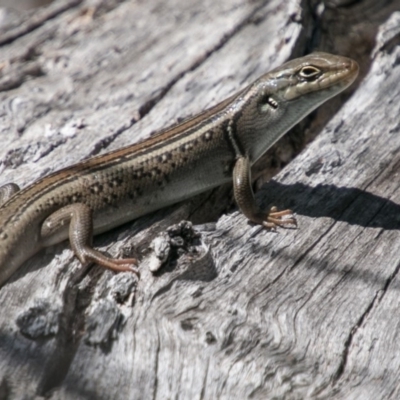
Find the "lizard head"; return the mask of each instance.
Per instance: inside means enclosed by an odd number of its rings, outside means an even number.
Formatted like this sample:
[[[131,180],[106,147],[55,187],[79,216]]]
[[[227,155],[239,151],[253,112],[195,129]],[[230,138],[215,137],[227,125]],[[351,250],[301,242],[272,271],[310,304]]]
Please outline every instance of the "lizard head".
[[[288,62],[262,76],[241,93],[243,111],[237,122],[240,129],[245,146],[254,162],[285,133],[292,127],[321,104],[345,89],[356,79],[359,69],[358,64],[350,58],[318,52]]]

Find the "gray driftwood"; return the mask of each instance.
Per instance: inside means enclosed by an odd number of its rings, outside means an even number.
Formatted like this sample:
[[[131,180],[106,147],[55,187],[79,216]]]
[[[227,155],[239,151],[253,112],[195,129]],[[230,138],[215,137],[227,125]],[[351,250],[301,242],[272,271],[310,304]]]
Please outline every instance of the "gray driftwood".
[[[140,256],[142,276],[138,284],[131,274],[116,275],[97,266],[82,269],[66,243],[52,247],[32,258],[0,290],[0,399],[247,399],[384,399],[400,398],[400,19],[400,0],[316,1],[286,0],[257,1],[101,0],[61,0],[26,14],[0,10],[0,136],[1,184],[12,181],[24,186],[48,173],[81,160],[140,140],[158,129],[211,106],[286,59],[319,50],[351,56],[361,63],[361,76],[351,90],[322,107],[286,137],[256,166],[260,203],[295,210],[300,228],[269,232],[250,225],[232,204],[230,188],[224,188],[146,217],[95,239],[95,245],[113,255]],[[201,236],[175,252],[167,266],[152,275],[152,240],[183,219],[194,221]],[[175,243],[182,234],[182,227],[175,227]],[[264,182],[283,168],[272,181]]]

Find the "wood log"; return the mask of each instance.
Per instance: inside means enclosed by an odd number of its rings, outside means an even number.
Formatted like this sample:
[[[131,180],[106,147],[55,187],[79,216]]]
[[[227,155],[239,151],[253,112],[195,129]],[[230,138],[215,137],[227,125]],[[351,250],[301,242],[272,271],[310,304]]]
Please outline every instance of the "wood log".
[[[299,224],[298,229],[278,229],[275,233],[249,224],[233,204],[231,187],[225,187],[145,217],[96,238],[94,246],[115,256],[137,256],[141,261],[139,282],[131,273],[115,274],[96,266],[82,267],[66,243],[48,248],[25,263],[0,290],[0,399],[246,399],[360,399],[398,399],[400,370],[399,309],[400,188],[399,181],[400,149],[400,0],[348,0],[312,1],[288,0],[228,1],[58,0],[46,7],[20,13],[0,8],[0,185],[13,181],[23,187],[50,172],[148,137],[159,129],[212,106],[287,59],[319,50],[353,57],[360,63],[361,73],[355,85],[317,110],[271,149],[254,167],[260,204],[295,210]],[[154,259],[153,238],[169,234],[176,246],[167,264],[154,274],[150,270]],[[193,221],[198,238],[191,229],[183,220]]]

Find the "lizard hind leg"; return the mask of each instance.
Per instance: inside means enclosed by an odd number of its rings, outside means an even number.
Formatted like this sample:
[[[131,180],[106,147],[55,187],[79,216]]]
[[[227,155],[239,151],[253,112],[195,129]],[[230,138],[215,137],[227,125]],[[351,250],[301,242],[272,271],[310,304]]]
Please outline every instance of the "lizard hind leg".
[[[58,210],[47,218],[42,225],[41,232],[41,237],[46,246],[57,243],[69,237],[70,242],[73,252],[84,266],[92,262],[117,272],[128,271],[132,272],[139,276],[139,272],[135,266],[139,263],[134,258],[122,259],[115,259],[107,256],[92,247],[93,229],[93,221],[91,208],[82,203],[76,203],[64,207]]]

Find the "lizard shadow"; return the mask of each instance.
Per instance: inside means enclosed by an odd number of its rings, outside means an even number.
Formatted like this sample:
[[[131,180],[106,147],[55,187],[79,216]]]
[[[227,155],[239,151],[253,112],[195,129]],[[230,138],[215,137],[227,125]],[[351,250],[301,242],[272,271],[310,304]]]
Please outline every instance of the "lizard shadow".
[[[287,184],[271,181],[261,187],[257,194],[264,208],[271,204],[277,206],[281,209],[290,208],[297,214],[316,218],[327,217],[337,221],[342,221],[352,225],[356,225],[366,228],[376,228],[384,230],[400,230],[400,205],[388,199],[357,188],[338,187],[334,185],[319,185],[312,187],[299,183]],[[373,284],[380,288],[386,290],[390,282],[391,289],[400,290],[400,283],[392,282],[392,278],[383,273],[381,268],[375,271],[369,268],[363,269],[355,268],[354,263],[343,258],[340,262],[333,262],[322,257],[308,255],[309,260],[301,266],[311,270],[313,269],[343,276],[349,275],[354,279]],[[281,254],[281,257],[287,257],[289,265],[294,255]],[[390,267],[396,271],[400,268],[399,264]],[[268,250],[260,248],[259,252]]]
[[[298,214],[315,218],[328,217],[338,221],[346,222],[351,225],[357,225],[365,227],[381,228],[387,230],[400,230],[400,205],[388,199],[357,188],[339,187],[332,185],[319,185],[312,187],[300,183],[290,184],[284,184],[273,180],[262,186],[256,196],[261,199],[262,207],[266,208],[270,205],[274,205],[281,209],[289,208]]]

